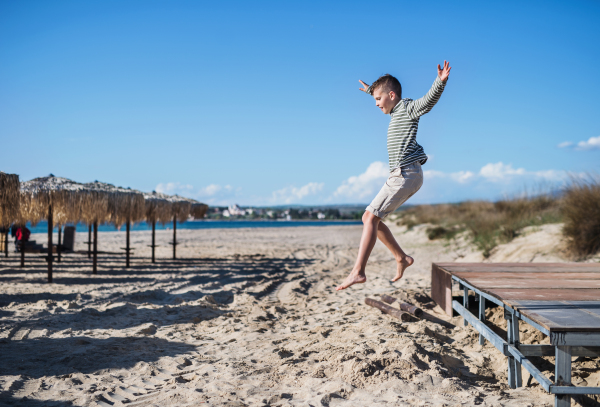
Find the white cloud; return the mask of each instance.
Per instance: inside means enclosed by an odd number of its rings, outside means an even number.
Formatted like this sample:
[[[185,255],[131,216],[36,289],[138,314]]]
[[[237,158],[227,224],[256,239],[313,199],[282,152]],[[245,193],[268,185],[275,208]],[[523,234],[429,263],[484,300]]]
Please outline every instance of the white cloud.
[[[501,162],[496,163],[489,163],[482,167],[479,172],[479,175],[491,181],[500,181],[515,176],[525,175],[526,173],[525,169],[522,168],[514,169],[511,164],[505,164]]]
[[[155,187],[155,191],[162,193],[169,194],[175,194],[188,193],[193,190],[193,186],[188,184],[182,184],[178,182],[170,182],[164,184],[160,183]]]
[[[201,188],[197,193],[198,196],[204,196],[209,197],[217,195],[220,192],[231,192],[233,189],[233,187],[229,185],[222,186],[217,184],[211,184],[204,188]]]
[[[292,186],[286,187],[279,190],[273,192],[272,197],[272,202],[276,204],[282,204],[280,203],[288,204],[297,202],[310,195],[314,195],[322,190],[324,186],[324,183],[311,182],[299,188]]]
[[[357,176],[351,176],[340,185],[333,194],[332,198],[335,199],[343,198],[355,202],[359,202],[367,198],[372,198],[377,191],[382,187],[389,174],[388,166],[382,162],[379,161],[371,163],[365,172]]]
[[[205,203],[215,205],[227,205],[240,195],[241,188],[236,189],[229,185],[224,186],[216,184],[211,184],[205,187],[198,189],[191,185],[187,184],[182,184],[178,182],[170,182],[166,183],[160,183],[155,187],[155,191],[172,195],[175,194],[199,200]]]
[[[531,174],[535,177],[537,178],[541,178],[545,180],[552,181],[562,180],[567,178],[567,174],[565,171],[553,170],[541,170],[543,171],[538,171],[530,173]]]
[[[565,148],[574,147],[575,150],[582,151],[589,150],[600,149],[600,136],[596,137],[591,137],[586,141],[581,141],[576,144],[572,142],[568,141],[563,142],[557,145],[560,148]]]
[[[431,179],[444,179],[453,181],[457,183],[464,184],[479,181],[483,181],[495,183],[511,180],[518,177],[523,178],[535,179],[549,181],[557,181],[566,179],[567,175],[566,171],[552,170],[528,171],[523,168],[513,168],[512,164],[504,164],[502,161],[497,163],[489,163],[483,166],[477,174],[470,171],[462,171],[447,173],[435,170],[428,170],[424,171],[424,176],[426,180]]]
[[[471,180],[476,175],[470,171],[460,171],[452,173],[445,173],[440,171],[432,170],[424,170],[424,179],[433,179],[437,178],[446,179],[448,178],[456,182],[461,183],[465,183]]]
[[[585,150],[600,149],[600,136],[596,137],[591,137],[586,141],[580,141],[577,145],[576,149],[579,150]]]

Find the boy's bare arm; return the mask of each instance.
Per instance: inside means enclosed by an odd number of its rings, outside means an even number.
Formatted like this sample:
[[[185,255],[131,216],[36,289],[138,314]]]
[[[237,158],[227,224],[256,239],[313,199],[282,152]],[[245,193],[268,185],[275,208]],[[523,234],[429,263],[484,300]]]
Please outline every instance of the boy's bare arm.
[[[412,119],[416,119],[421,116],[429,112],[438,101],[443,91],[451,69],[448,62],[444,60],[444,67],[442,68],[438,64],[438,76],[427,94],[421,98],[407,103],[406,106],[406,110],[408,114]]]

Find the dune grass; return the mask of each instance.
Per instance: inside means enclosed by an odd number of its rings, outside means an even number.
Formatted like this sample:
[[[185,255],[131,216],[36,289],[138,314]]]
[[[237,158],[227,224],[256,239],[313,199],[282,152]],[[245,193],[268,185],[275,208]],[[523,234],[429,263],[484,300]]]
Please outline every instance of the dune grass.
[[[468,201],[455,204],[423,205],[411,207],[401,212],[399,224],[411,227],[418,224],[430,224],[435,225],[427,230],[428,236],[431,240],[443,238],[449,239],[464,231],[468,231],[474,243],[486,258],[491,254],[491,250],[499,244],[507,242],[518,236],[520,230],[525,227],[550,223],[556,223],[561,221],[560,206],[558,200],[549,195],[540,195],[533,197],[525,197],[495,202],[481,201]]]
[[[600,177],[590,177],[585,180],[573,180],[563,196],[562,201],[561,210],[564,222],[563,233],[567,239],[567,245],[570,252],[575,258],[583,258],[596,253],[600,250]]]
[[[470,201],[453,204],[423,205],[409,207],[399,212],[398,224],[410,227],[421,224],[431,224],[427,231],[430,240],[445,238],[450,239],[467,230],[473,242],[485,257],[489,257],[493,248],[499,244],[508,242],[517,237],[524,227],[564,222],[563,234],[567,241],[568,253],[575,259],[582,259],[600,251],[600,177],[589,176],[586,180],[572,179],[559,194],[550,194],[546,193],[491,202],[487,201]]]

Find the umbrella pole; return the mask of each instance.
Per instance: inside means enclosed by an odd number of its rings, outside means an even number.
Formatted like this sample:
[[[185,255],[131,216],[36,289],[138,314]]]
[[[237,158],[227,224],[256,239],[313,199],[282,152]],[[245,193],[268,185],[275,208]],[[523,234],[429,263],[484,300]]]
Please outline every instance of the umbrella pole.
[[[48,282],[52,284],[52,270],[53,250],[52,237],[53,227],[52,206],[50,203],[48,213],[48,255],[47,259],[48,263]]]
[[[176,214],[173,219],[173,258],[175,261],[176,257],[176,247],[177,243],[176,238]]]
[[[155,228],[156,222],[154,219],[152,222],[152,262],[153,263],[155,263]]]
[[[88,243],[87,241],[88,247],[88,258],[91,258],[91,254],[92,236],[92,226],[91,222],[88,226]]]
[[[93,274],[97,274],[97,241],[98,223],[96,220],[93,225]]]
[[[127,220],[126,225],[126,268],[130,268],[130,222],[131,221]]]
[[[23,238],[25,228],[24,224],[21,228],[22,234],[21,233],[22,238],[20,242],[20,252],[21,260],[20,267],[25,267],[25,246]]]
[[[61,261],[61,253],[62,235],[62,227],[59,223],[58,228],[58,235],[57,254],[57,262],[60,263]]]

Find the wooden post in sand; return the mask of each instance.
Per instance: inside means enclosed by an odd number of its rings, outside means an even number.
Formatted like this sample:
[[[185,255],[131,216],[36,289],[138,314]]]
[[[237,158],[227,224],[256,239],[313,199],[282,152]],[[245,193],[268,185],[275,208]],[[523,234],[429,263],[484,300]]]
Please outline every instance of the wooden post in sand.
[[[126,268],[130,268],[130,223],[129,218],[126,223]]]
[[[152,250],[152,260],[151,258],[152,263],[155,263],[155,246],[156,248],[155,241],[155,230],[156,222],[154,219],[152,222],[152,242],[151,246]]]
[[[58,228],[58,235],[57,254],[57,262],[60,263],[61,261],[61,253],[62,235],[62,227],[59,223]]]
[[[369,298],[365,298],[365,303],[370,306],[380,309],[383,312],[402,321],[409,321],[411,317],[409,313],[390,306],[382,302]]]
[[[98,223],[96,220],[93,225],[93,274],[97,274],[97,239],[98,227]]]
[[[47,259],[48,265],[48,282],[52,284],[52,275],[53,269],[52,271],[53,249],[52,239],[53,225],[53,219],[52,206],[50,203],[48,213],[48,255]]]
[[[19,243],[20,253],[20,267],[25,267],[25,246],[23,238],[24,235],[25,225],[22,225],[21,228],[21,239]]]
[[[420,317],[423,313],[422,309],[416,306],[409,303],[399,302],[400,308],[403,311],[408,312],[418,317]],[[399,301],[390,296],[384,294],[381,298],[385,303],[390,304],[391,304],[397,301]]]
[[[86,242],[88,246],[88,258],[91,258],[91,254],[92,236],[92,224],[89,224],[88,227],[88,241]]]
[[[173,220],[173,243],[172,241],[173,249],[173,258],[175,261],[176,257],[176,247],[177,243],[176,238],[176,231],[177,215],[174,215]]]

